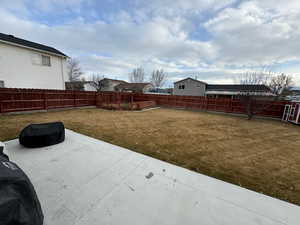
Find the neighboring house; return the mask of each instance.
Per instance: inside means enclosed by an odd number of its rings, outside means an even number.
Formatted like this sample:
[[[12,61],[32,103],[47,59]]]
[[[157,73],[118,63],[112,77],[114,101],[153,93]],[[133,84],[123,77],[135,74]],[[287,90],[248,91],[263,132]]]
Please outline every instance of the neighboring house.
[[[91,84],[93,82],[89,81],[74,81],[70,82],[66,82],[65,84],[66,88],[66,90],[71,90],[88,91],[97,91],[95,87]]]
[[[181,80],[174,83],[174,87],[173,92],[174,95],[195,96],[205,96],[206,86],[207,85],[205,82],[199,81],[191,78],[187,78],[182,80]]]
[[[118,80],[114,79],[104,78],[104,79],[100,81],[101,85],[101,91],[115,91],[115,87],[120,84],[126,84],[127,82],[122,80]]]
[[[270,88],[265,85],[237,85],[233,84],[229,85],[217,84],[208,84],[206,87],[206,92],[205,92],[207,97],[217,98],[220,97],[235,98],[236,95],[237,97],[242,94],[249,94],[255,96],[263,96],[267,97],[272,96],[276,96],[271,92]]]
[[[105,78],[100,81],[101,91],[109,91],[128,92],[145,93],[154,88],[152,84],[148,83],[127,83],[126,81],[113,79]],[[92,81],[76,81],[72,82],[67,82],[65,83],[67,91],[68,90],[72,90],[91,91],[97,91],[95,87],[94,89],[93,85],[91,85]]]
[[[76,81],[72,82],[66,82],[66,89],[70,90],[74,90],[91,91],[97,91],[97,89],[92,85],[93,81]],[[128,83],[122,80],[118,80],[114,79],[105,78],[101,80],[100,81],[101,91],[115,91],[115,87],[120,84],[126,83]]]
[[[15,88],[29,88],[52,89],[65,89],[65,83],[68,79],[66,62],[67,56],[60,51],[54,48],[22,39],[13,36],[0,33],[0,87]]]
[[[181,80],[174,83],[174,88],[173,95],[198,96],[205,96],[213,98],[235,98],[235,97],[245,93],[257,96],[267,96],[265,97],[274,96],[271,91],[267,86],[263,85],[239,85],[231,84],[227,85],[219,84],[210,84],[190,78],[185,79]]]
[[[143,93],[150,92],[148,91],[154,88],[154,86],[150,83],[123,83],[121,84],[120,84],[115,87],[115,91],[122,92],[130,92],[139,93]]]

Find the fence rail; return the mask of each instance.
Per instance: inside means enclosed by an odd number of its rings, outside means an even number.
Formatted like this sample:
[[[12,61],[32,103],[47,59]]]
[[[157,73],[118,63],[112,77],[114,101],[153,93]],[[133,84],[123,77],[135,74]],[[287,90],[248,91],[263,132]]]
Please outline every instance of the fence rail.
[[[132,106],[137,104],[134,102],[139,102],[139,105],[146,105],[150,102],[159,106],[182,108],[230,113],[235,113],[246,114],[246,107],[240,99],[221,99],[193,96],[181,96],[167,95],[145,94],[118,92],[95,92],[81,91],[59,90],[27,89],[22,89],[0,88],[0,113],[39,110],[44,110],[62,108],[74,107],[91,106],[104,107],[113,109],[117,109],[122,104],[130,103]],[[256,115],[278,118],[282,118],[284,107],[287,102],[283,101],[255,101],[252,106],[254,110],[257,109],[262,108],[262,110],[257,110]]]

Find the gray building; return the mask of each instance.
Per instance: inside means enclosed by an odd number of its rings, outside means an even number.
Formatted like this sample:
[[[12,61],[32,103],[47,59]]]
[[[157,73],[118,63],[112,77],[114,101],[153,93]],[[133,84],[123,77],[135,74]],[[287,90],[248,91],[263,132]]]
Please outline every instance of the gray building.
[[[205,82],[199,81],[191,78],[187,78],[182,80],[181,80],[174,83],[174,87],[173,92],[174,95],[195,96],[205,96],[206,86],[207,85]]]

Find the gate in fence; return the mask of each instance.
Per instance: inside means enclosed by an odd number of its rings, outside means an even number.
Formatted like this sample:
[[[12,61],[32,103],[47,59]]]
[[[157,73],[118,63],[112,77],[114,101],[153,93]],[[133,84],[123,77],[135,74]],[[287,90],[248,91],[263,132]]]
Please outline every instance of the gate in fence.
[[[291,122],[295,124],[300,124],[300,103],[289,103],[291,104],[286,104],[284,110],[282,118],[282,121]]]

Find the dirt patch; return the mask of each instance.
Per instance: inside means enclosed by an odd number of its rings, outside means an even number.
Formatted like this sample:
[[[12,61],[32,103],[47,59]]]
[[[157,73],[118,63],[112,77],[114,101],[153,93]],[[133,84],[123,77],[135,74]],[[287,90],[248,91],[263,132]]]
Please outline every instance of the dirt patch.
[[[293,125],[276,121],[256,119],[252,121],[243,118],[225,115],[219,115],[201,112],[194,112],[181,110],[161,109],[137,113],[125,111],[109,111],[98,109],[82,109],[57,112],[40,113],[24,115],[16,115],[0,116],[0,141],[16,138],[22,128],[31,123],[58,121],[63,121],[66,127],[75,131],[160,159],[240,186],[300,205],[300,127]]]

